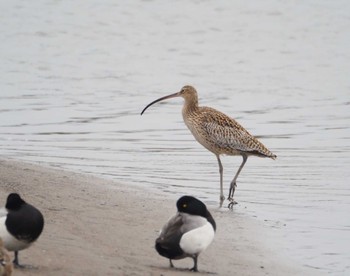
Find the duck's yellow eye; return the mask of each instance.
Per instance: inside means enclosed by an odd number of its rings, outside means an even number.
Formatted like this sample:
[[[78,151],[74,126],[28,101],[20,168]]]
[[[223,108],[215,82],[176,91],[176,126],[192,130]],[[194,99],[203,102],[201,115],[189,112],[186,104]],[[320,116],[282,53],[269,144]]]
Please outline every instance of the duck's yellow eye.
[[[186,208],[187,206],[187,204],[183,204],[183,208]]]

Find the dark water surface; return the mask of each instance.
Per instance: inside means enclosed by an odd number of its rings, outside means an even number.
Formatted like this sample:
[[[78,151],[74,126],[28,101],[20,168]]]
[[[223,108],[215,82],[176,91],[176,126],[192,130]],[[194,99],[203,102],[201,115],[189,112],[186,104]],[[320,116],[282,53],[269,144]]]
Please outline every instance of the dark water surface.
[[[200,104],[214,107],[235,118],[278,156],[277,160],[250,158],[240,176],[236,192],[237,210],[261,220],[281,237],[289,256],[305,265],[333,275],[345,275],[350,273],[350,129],[350,2],[346,1],[185,1],[7,1],[0,4],[0,79],[0,146],[2,156],[41,163],[114,179],[118,182],[130,183],[177,196],[186,193],[201,197],[214,206],[219,202],[219,176],[216,158],[196,142],[182,121],[181,110],[183,99],[173,99],[153,106],[141,117],[139,113],[147,103],[159,97],[176,92],[185,84],[193,84],[199,92]],[[225,192],[241,161],[241,157],[223,157]]]

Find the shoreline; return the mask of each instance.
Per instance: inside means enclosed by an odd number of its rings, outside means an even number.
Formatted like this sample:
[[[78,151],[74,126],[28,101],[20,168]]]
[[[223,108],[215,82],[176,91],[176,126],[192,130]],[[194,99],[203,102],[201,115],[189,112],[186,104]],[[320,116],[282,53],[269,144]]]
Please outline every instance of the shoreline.
[[[173,262],[177,269],[170,269],[168,260],[158,255],[154,248],[154,242],[160,229],[170,216],[176,213],[175,201],[144,189],[89,175],[76,173],[60,169],[56,169],[10,159],[0,159],[0,207],[4,206],[8,193],[17,192],[29,203],[41,210],[45,218],[45,225],[43,233],[31,247],[19,253],[19,262],[32,265],[35,269],[14,270],[14,275],[171,275],[194,275],[186,269],[191,267],[193,261],[189,258]],[[241,214],[208,206],[218,226],[214,242],[199,256],[198,267],[200,272],[195,275],[230,275],[283,275],[318,274],[318,270],[312,270],[290,261],[283,252],[276,252],[271,235],[267,233],[268,229],[258,222]]]

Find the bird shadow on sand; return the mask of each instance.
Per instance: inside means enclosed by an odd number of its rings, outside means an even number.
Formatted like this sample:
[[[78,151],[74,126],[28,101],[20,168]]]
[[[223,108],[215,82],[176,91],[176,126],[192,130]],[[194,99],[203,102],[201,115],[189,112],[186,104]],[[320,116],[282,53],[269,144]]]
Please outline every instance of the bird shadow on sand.
[[[27,264],[20,264],[19,266],[15,265],[14,266],[14,271],[18,270],[21,271],[37,271],[40,269],[38,268],[40,267]]]
[[[217,275],[217,273],[208,271],[200,270],[197,272],[191,271],[190,268],[171,267],[167,266],[166,267],[162,266],[158,266],[150,265],[152,266],[148,266],[153,269],[162,270],[178,272],[186,272],[193,273],[195,275],[202,275],[200,274],[209,275]],[[160,275],[162,275],[161,273]]]

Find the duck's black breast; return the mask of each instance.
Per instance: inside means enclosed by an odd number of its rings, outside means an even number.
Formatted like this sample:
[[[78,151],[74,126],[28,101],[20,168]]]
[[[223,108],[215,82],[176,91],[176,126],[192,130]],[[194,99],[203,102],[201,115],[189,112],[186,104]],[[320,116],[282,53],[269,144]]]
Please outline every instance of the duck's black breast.
[[[26,204],[22,204],[20,208],[16,210],[9,210],[5,224],[7,229],[9,233],[19,240],[23,240],[28,242],[32,242],[36,240],[40,235],[43,229],[44,225],[44,220],[43,216],[39,210],[29,204],[25,203]]]

